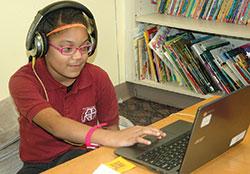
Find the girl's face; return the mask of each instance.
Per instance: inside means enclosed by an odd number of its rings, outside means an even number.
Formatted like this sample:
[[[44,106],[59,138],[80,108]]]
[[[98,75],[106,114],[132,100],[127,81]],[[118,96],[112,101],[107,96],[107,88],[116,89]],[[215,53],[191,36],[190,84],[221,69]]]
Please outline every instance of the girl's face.
[[[69,56],[63,55],[55,48],[51,46],[49,46],[47,54],[45,55],[46,65],[49,71],[55,80],[66,86],[68,86],[73,83],[80,73],[82,69],[87,61],[88,57],[88,53],[84,53],[82,54],[78,49],[77,52],[73,55]],[[86,29],[85,29],[81,27],[73,27],[54,34],[50,36],[50,38],[49,42],[56,46],[61,48],[62,47],[69,46],[80,47],[88,44],[88,35]]]

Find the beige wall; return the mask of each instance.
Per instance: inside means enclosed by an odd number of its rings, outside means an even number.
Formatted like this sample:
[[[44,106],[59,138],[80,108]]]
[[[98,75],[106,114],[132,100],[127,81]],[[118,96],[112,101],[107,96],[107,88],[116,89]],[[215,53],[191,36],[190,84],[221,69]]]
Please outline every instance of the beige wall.
[[[22,0],[24,1],[14,0],[16,2],[3,1],[1,2],[0,13],[0,24],[1,22],[0,33],[1,42],[0,51],[1,56],[0,71],[0,77],[1,81],[0,90],[0,100],[9,96],[8,83],[10,77],[18,68],[27,63],[27,59],[25,49],[25,43],[26,35],[32,21],[38,10],[50,3],[56,0]],[[123,1],[119,0],[77,0],[88,7],[91,10],[95,17],[98,29],[99,42],[96,54],[89,59],[90,62],[100,66],[107,71],[114,85],[116,85],[125,81],[124,50],[124,35],[124,31],[124,8]]]

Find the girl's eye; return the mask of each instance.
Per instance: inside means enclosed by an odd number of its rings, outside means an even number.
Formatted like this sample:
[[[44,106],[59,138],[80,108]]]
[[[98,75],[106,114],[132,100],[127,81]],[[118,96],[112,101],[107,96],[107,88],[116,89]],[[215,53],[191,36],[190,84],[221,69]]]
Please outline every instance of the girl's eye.
[[[86,52],[87,51],[87,47],[81,47],[81,51],[84,52]]]
[[[68,53],[66,54],[74,52],[74,48],[70,47],[64,47],[63,49],[62,47],[62,52],[64,53]]]
[[[91,45],[86,45],[82,47],[81,48],[81,52],[86,53],[92,50],[90,49],[92,48]]]

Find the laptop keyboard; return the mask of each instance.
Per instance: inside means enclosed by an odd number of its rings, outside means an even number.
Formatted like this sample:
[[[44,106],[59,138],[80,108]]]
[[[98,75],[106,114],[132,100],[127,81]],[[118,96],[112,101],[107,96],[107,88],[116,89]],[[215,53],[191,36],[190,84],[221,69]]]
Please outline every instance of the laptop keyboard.
[[[190,134],[186,135],[176,139],[175,141],[171,143],[167,142],[166,144],[162,144],[162,145],[144,153],[138,157],[136,158],[138,159],[166,170],[170,170],[175,167],[181,164],[187,147],[190,136]]]

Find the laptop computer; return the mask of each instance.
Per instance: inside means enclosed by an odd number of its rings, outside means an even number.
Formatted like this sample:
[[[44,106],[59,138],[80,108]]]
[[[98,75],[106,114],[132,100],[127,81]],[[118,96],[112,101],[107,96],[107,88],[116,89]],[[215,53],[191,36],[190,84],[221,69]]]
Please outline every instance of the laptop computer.
[[[115,154],[119,155],[134,161],[154,170],[159,173],[166,174],[172,173],[181,174],[187,174],[194,170],[228,150],[232,147],[240,143],[245,137],[250,121],[250,109],[248,108],[250,105],[250,86],[238,90],[228,95],[219,98],[198,108],[195,119],[193,124],[182,120],[179,120],[161,129],[167,134],[163,139],[159,140],[152,136],[146,136],[144,137],[152,141],[151,145],[136,144],[130,147],[123,147],[115,150]],[[171,159],[173,157],[176,159]]]

